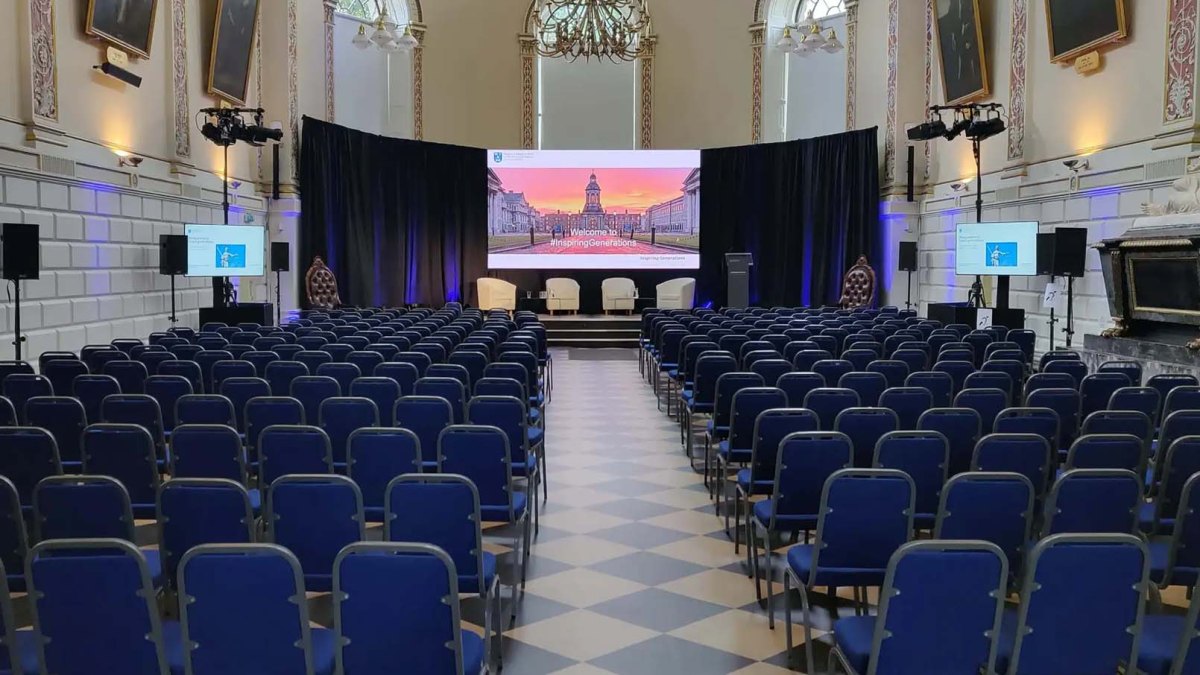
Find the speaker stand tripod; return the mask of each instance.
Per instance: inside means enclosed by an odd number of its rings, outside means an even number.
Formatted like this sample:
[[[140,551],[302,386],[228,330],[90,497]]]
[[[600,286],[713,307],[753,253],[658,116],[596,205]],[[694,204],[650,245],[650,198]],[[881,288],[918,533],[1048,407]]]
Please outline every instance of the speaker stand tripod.
[[[276,269],[276,302],[275,304],[277,317],[276,326],[282,327],[281,316],[281,271]]]
[[[968,305],[977,308],[981,308],[986,307],[983,297],[983,285],[981,276],[977,275],[970,289],[968,299]]]
[[[911,291],[912,271],[911,269],[907,271],[907,291],[905,305],[906,310],[910,309],[914,305],[911,302]]]
[[[1063,331],[1066,335],[1065,345],[1069,350],[1072,346],[1072,339],[1075,332],[1073,329],[1073,281],[1074,277],[1067,275],[1067,315]]]
[[[21,306],[20,297],[20,280],[13,279],[14,291],[14,315],[13,319],[14,333],[14,338],[13,345],[15,349],[15,361],[22,361],[22,344],[26,339],[21,333],[21,315],[20,310]]]
[[[170,274],[170,280],[171,288],[170,292],[171,302],[171,309],[169,317],[169,320],[173,327],[177,323],[176,308],[176,297],[175,274]]]

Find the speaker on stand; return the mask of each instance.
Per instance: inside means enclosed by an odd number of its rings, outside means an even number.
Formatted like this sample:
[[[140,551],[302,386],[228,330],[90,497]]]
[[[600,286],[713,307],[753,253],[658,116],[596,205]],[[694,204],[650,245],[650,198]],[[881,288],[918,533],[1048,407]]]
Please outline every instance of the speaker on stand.
[[[1067,310],[1066,327],[1062,330],[1066,335],[1066,346],[1068,350],[1072,345],[1073,331],[1073,284],[1074,278],[1083,276],[1085,271],[1085,263],[1087,236],[1087,228],[1057,228],[1055,232],[1054,261],[1054,273],[1067,278]]]
[[[1038,233],[1037,238],[1037,266],[1036,271],[1038,275],[1049,275],[1052,284],[1056,278],[1055,265],[1055,256],[1056,234],[1052,233]],[[1050,351],[1054,351],[1054,341],[1055,327],[1059,320],[1055,315],[1055,307],[1051,303],[1050,310],[1050,317],[1047,323],[1049,330]]]
[[[276,272],[276,304],[275,302],[277,316],[276,325],[282,327],[281,314],[281,272],[286,271],[290,271],[290,248],[288,242],[272,242],[271,247],[271,271]]]
[[[25,340],[25,336],[21,335],[21,280],[26,279],[37,279],[41,270],[42,257],[37,225],[26,225],[19,223],[4,223],[4,228],[0,236],[0,244],[4,244],[4,252],[0,262],[4,268],[3,275],[5,280],[13,282],[13,346],[17,361],[21,361],[21,345]]]
[[[158,239],[158,274],[171,277],[171,326],[175,325],[179,318],[175,316],[175,276],[182,274],[187,274],[188,262],[188,240],[187,235],[179,234],[159,234]]]
[[[918,269],[917,258],[917,242],[899,242],[899,252],[898,256],[899,260],[898,270],[908,272],[907,289],[907,295],[905,305],[906,310],[911,308],[913,304],[911,301],[911,287],[912,273]]]

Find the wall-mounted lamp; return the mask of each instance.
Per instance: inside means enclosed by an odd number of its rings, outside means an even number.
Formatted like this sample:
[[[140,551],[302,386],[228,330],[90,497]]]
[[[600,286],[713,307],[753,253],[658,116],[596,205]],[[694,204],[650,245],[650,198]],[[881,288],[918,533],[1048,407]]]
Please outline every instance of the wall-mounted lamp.
[[[965,182],[957,182],[950,184],[950,188],[955,192],[959,192],[969,190],[969,183],[964,181]]]
[[[118,158],[118,165],[121,167],[131,167],[136,169],[145,159],[123,150],[113,150],[113,152]]]
[[[1063,165],[1071,171],[1075,173],[1089,169],[1090,165],[1090,161],[1086,158],[1081,159],[1071,159],[1063,161]]]

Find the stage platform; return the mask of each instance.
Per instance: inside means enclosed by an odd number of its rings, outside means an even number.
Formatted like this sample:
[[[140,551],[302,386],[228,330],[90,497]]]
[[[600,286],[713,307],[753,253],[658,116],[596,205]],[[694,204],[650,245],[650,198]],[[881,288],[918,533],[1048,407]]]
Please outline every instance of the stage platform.
[[[637,348],[641,323],[641,319],[639,314],[629,315],[620,314],[606,315],[562,314],[556,315],[542,314],[538,316],[546,328],[548,346],[583,348]]]

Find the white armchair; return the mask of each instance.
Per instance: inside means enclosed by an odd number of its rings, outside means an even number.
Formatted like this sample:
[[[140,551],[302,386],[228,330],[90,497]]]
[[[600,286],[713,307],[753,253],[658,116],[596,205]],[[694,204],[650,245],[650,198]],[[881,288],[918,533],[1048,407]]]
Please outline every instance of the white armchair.
[[[605,312],[614,311],[633,311],[635,306],[636,286],[632,280],[627,278],[607,278],[602,283],[602,307]]]
[[[548,311],[552,314],[556,311],[565,311],[578,312],[580,305],[580,285],[575,281],[568,278],[551,278],[546,280],[546,290],[547,294],[546,305]]]
[[[689,310],[694,306],[695,278],[676,278],[659,284],[656,288],[656,295],[657,307],[663,309],[678,309]]]
[[[503,280],[494,278],[478,278],[477,283],[477,290],[479,301],[479,308],[484,311],[492,309],[503,309],[511,312],[516,310],[516,303],[517,287],[513,284]]]

